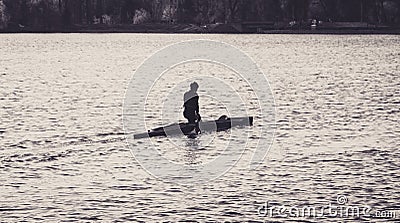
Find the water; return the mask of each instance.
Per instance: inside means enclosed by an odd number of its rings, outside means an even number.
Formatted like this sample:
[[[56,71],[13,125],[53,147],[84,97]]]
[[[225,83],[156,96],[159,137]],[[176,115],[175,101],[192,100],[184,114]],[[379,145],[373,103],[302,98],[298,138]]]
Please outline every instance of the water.
[[[375,209],[399,210],[400,154],[399,148],[400,60],[400,38],[396,36],[377,36],[271,35],[191,35],[103,34],[61,34],[41,35],[0,35],[0,90],[0,220],[7,222],[36,221],[89,221],[93,220],[125,222],[129,220],[138,221],[254,221],[274,220],[278,222],[297,221],[302,219],[272,218],[260,216],[257,209],[266,202],[278,205],[302,207],[308,205],[319,207],[336,201],[337,195],[347,195],[349,205],[371,206]],[[249,171],[246,158],[254,145],[250,142],[248,151],[235,167],[223,176],[205,185],[185,186],[163,183],[147,173],[134,159],[125,141],[122,119],[122,109],[125,91],[133,73],[145,59],[161,48],[179,41],[200,38],[224,41],[237,47],[250,55],[268,77],[275,98],[277,127],[274,141],[267,159],[256,171]],[[214,159],[221,151],[230,132],[217,133],[217,141],[208,143],[208,135],[195,146],[182,137],[173,139],[180,147],[173,147],[164,139],[157,139],[163,155],[178,163],[201,164]],[[212,118],[223,112],[224,107],[214,108],[219,102],[210,97],[202,100],[202,112],[206,118]],[[193,68],[215,71],[215,75],[228,74],[223,68],[197,64],[192,67],[194,73],[200,71]],[[326,216],[318,218],[304,218],[304,222],[338,222],[343,218]],[[364,216],[357,220],[386,222],[393,219],[378,219]],[[135,146],[145,149],[152,145],[138,142]],[[155,128],[159,123],[157,119],[148,124]],[[240,87],[241,83],[233,81],[233,85]],[[177,68],[171,75],[181,73]],[[251,102],[251,93],[246,101]],[[347,221],[358,221],[349,217]]]

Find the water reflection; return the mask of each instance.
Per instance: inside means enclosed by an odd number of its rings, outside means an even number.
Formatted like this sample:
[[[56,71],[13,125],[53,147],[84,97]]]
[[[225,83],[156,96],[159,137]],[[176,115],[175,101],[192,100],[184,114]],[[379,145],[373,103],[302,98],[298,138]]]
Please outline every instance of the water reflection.
[[[28,219],[45,220],[52,222],[67,221],[88,221],[94,218],[104,222],[118,221],[125,222],[194,221],[236,222],[275,221],[286,222],[291,219],[262,219],[257,213],[257,207],[267,201],[274,201],[284,205],[293,203],[299,206],[314,204],[324,205],[340,193],[347,194],[351,205],[370,205],[377,209],[396,208],[400,199],[398,191],[400,154],[399,97],[399,65],[400,40],[397,36],[253,35],[172,35],[122,34],[14,35],[2,34],[0,38],[0,74],[5,73],[0,82],[0,142],[1,222],[22,222]],[[116,139],[122,135],[121,110],[126,85],[140,63],[162,47],[185,39],[209,38],[230,43],[245,51],[258,63],[268,77],[274,91],[277,107],[277,133],[271,152],[263,165],[255,171],[247,171],[249,162],[240,162],[230,171],[210,185],[188,188],[177,186],[171,188],[151,176],[133,159],[125,142]],[[220,145],[229,137],[220,132],[212,143],[218,145],[210,148],[204,142],[208,136],[204,135],[197,139],[176,139],[181,147],[167,146],[168,140],[156,139],[172,157],[188,165],[199,165],[209,161],[203,157],[212,157],[224,148]],[[305,219],[309,222],[341,222],[345,219],[333,218]],[[218,117],[223,110],[204,106],[204,111],[217,111],[211,117]],[[145,151],[153,144],[139,141],[137,145]],[[221,75],[217,69],[211,69],[215,75]],[[249,140],[250,152],[255,140]],[[212,104],[204,100],[201,105]],[[362,219],[373,222],[378,219]]]
[[[187,139],[185,146],[185,153],[184,158],[186,166],[187,165],[199,165],[203,162],[200,159],[200,155],[199,151],[202,150],[200,144],[199,138],[195,138],[197,139]]]

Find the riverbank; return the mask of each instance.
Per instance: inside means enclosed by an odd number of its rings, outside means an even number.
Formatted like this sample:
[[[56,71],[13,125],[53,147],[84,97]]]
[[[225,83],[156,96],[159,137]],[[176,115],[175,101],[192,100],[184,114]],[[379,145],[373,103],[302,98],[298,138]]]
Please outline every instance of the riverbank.
[[[200,26],[193,24],[169,24],[161,23],[135,24],[122,24],[108,25],[104,24],[88,25],[75,25],[65,28],[31,27],[27,27],[19,25],[15,25],[4,30],[0,30],[0,33],[202,33],[243,34],[250,34],[254,33],[263,34],[400,34],[400,27],[387,26],[383,25],[373,25],[365,23],[352,23],[348,22],[336,23],[323,23],[313,28],[307,24],[290,24],[281,22],[277,23],[271,22],[245,22],[247,23],[227,24],[212,24]]]

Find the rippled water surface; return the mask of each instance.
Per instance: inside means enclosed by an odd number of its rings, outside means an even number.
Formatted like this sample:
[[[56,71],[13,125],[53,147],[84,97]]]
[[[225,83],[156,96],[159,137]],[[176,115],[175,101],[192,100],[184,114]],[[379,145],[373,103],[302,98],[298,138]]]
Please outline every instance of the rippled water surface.
[[[368,205],[374,209],[399,210],[400,164],[400,72],[400,36],[252,35],[167,35],[125,34],[75,34],[25,35],[0,35],[0,187],[0,221],[11,222],[34,221],[117,221],[256,221],[273,220],[279,222],[335,222],[344,220],[338,217],[300,218],[265,217],[258,214],[258,209],[266,202],[276,205],[303,207],[309,205],[320,207],[336,201],[337,195],[347,195],[348,205]],[[276,129],[275,138],[267,158],[257,170],[248,170],[248,159],[259,135],[250,136],[248,148],[240,161],[225,175],[205,185],[186,186],[164,183],[149,175],[134,159],[125,140],[122,119],[122,110],[126,88],[134,72],[144,60],[163,47],[180,41],[200,38],[224,41],[237,47],[253,58],[269,80],[276,104]],[[154,139],[162,154],[175,162],[195,165],[207,163],[219,155],[231,132],[221,132],[213,135],[204,135],[194,142],[182,137],[174,138],[172,142],[162,138]],[[192,72],[198,74],[207,73],[226,80],[245,93],[246,103],[252,104],[253,96],[245,84],[232,77],[230,71],[212,64],[192,64],[177,68],[166,73],[175,77]],[[174,86],[161,79],[149,98],[149,114],[148,126],[155,127],[162,123],[157,118],[157,95]],[[230,95],[221,95],[221,98],[202,97],[201,110],[204,118],[213,119],[226,110],[220,105]],[[395,219],[380,219],[364,216],[359,219],[347,218],[346,221],[399,221]],[[145,150],[154,144],[138,141],[133,145]],[[173,107],[178,110],[175,117],[181,120],[179,108]],[[244,132],[253,130],[245,127]],[[256,124],[253,128],[263,127]]]

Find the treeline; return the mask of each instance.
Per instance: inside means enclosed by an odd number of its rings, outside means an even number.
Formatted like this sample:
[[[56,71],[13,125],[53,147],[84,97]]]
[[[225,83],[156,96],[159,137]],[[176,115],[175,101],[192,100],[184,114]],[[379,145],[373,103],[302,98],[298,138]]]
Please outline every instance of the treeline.
[[[0,30],[10,26],[31,27],[39,27],[47,29],[66,27],[74,25],[103,23],[108,24],[155,23],[161,22],[206,24],[211,23],[229,23],[249,21],[307,21],[314,19],[337,22],[341,21],[356,22],[365,22],[379,24],[400,24],[400,0],[0,0]]]

